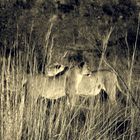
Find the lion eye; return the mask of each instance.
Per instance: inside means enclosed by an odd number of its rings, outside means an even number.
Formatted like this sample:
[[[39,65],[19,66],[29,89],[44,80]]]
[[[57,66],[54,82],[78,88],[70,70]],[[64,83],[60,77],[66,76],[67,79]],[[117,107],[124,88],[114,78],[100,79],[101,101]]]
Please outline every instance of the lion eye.
[[[102,88],[101,87],[101,85],[98,85],[98,89]]]

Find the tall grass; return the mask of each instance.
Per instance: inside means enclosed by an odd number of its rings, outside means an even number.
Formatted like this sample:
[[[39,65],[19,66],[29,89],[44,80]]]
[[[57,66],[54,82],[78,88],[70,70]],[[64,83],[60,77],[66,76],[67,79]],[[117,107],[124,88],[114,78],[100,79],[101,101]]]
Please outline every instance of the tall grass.
[[[66,99],[67,98],[63,97],[57,100],[51,100],[40,97],[39,96],[37,102],[36,102],[30,98],[30,94],[26,88],[26,82],[28,79],[28,75],[33,76],[38,74],[37,70],[36,59],[32,53],[33,51],[28,48],[26,59],[24,59],[24,67],[23,64],[22,54],[17,54],[13,57],[10,52],[7,58],[4,53],[0,60],[1,66],[0,77],[1,81],[0,82],[0,139],[3,140],[68,140],[115,140],[138,140],[140,137],[140,113],[136,106],[131,105],[132,99],[127,97],[127,101],[129,104],[122,105],[120,100],[118,98],[118,105],[116,106],[110,105],[107,101],[105,102],[100,101],[98,97],[79,97],[75,106],[71,111],[66,103]],[[135,93],[135,99],[137,104],[140,105],[139,95],[139,91],[140,81],[137,81],[137,85],[134,87],[131,85],[130,91],[128,95],[131,93]],[[29,75],[23,70],[23,66],[25,69],[29,59],[33,59],[33,63],[29,63],[31,69]],[[135,52],[134,52],[131,63],[132,63],[130,70],[130,75],[132,75],[133,64]],[[131,77],[130,83],[133,83],[133,78]],[[38,82],[39,83],[38,87],[41,87],[42,83]],[[44,89],[39,89],[40,94]],[[105,60],[102,56],[101,61]],[[50,53],[49,59],[52,57]],[[105,52],[103,52],[103,57]],[[124,81],[127,85],[128,83]]]
[[[113,139],[127,139],[138,140],[139,138],[140,125],[139,124],[139,111],[135,106],[127,105],[124,107],[120,105],[116,106],[111,106],[106,102],[101,103],[101,100],[95,101],[99,98],[97,97],[88,98],[90,97],[82,98],[81,96],[73,110],[69,110],[69,107],[67,106],[65,97],[57,100],[50,100],[39,97],[37,102],[32,101],[31,99],[27,98],[28,91],[26,93],[26,86],[24,85],[26,81],[27,75],[26,73],[22,71],[22,67],[15,65],[15,59],[10,56],[6,59],[5,57],[1,58],[1,82],[0,107],[0,139],[5,140],[21,140],[19,139],[28,140],[33,140],[31,139],[40,140],[56,139],[61,140],[69,139],[76,140],[86,140],[84,139],[94,140],[92,139],[98,140],[102,139],[106,140]],[[139,91],[139,84],[136,89],[131,88],[132,94],[134,90],[138,95]],[[36,67],[33,71],[33,73],[37,74]],[[140,101],[137,100],[137,103],[140,104]],[[38,91],[42,92],[43,88]]]
[[[18,68],[15,67],[15,60],[14,62],[11,58],[11,55],[8,55],[10,56],[6,59],[7,58],[3,56],[1,59],[1,65],[0,80],[1,78],[0,85],[0,124],[1,128],[0,135],[0,139],[8,140],[9,139],[20,139],[22,132],[22,125],[23,121],[22,120],[23,116],[24,104],[25,97],[25,93],[23,85],[25,79],[24,75],[22,75],[20,67]]]

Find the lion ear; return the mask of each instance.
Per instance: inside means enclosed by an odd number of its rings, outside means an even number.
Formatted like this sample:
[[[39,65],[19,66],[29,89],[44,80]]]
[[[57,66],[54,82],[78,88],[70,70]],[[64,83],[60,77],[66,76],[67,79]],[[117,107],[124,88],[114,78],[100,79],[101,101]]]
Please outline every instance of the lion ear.
[[[56,69],[60,69],[61,65],[59,64],[60,65],[56,65]]]
[[[81,67],[82,68],[85,64],[85,62],[81,62],[79,65],[79,67]]]

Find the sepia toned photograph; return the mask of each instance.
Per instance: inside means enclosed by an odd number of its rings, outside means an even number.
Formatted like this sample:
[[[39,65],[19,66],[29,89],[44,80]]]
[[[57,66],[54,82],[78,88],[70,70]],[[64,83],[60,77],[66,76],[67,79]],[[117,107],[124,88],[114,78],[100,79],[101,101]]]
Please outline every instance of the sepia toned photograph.
[[[140,140],[140,0],[0,0],[0,140]]]

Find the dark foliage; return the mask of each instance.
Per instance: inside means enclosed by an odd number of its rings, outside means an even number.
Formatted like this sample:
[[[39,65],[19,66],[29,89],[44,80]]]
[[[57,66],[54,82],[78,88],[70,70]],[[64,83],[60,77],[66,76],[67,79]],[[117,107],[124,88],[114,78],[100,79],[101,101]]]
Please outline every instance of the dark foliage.
[[[110,27],[114,27],[113,33],[111,35],[108,45],[112,49],[116,47],[120,49],[127,48],[125,40],[126,34],[127,32],[127,40],[130,47],[132,48],[136,41],[136,35],[138,20],[139,7],[134,3],[129,0],[124,2],[120,1],[117,3],[105,2],[102,4],[100,4],[96,1],[93,2],[76,0],[70,0],[66,3],[56,2],[50,0],[44,1],[38,5],[36,0],[32,0],[26,1],[20,0],[0,6],[0,51],[3,52],[3,48],[6,47],[6,56],[11,53],[13,54],[14,50],[12,48],[15,41],[19,43],[16,44],[16,53],[18,49],[23,52],[27,52],[27,49],[25,49],[29,44],[30,50],[34,49],[32,56],[35,56],[37,60],[37,67],[40,72],[44,71],[44,67],[45,63],[47,63],[45,51],[45,36],[47,32],[50,25],[49,20],[54,14],[60,17],[54,24],[52,31],[52,35],[56,34],[58,36],[55,40],[55,46],[67,49],[67,46],[73,45],[71,50],[76,50],[80,49],[76,46],[85,46],[84,50],[90,49],[86,46],[92,46],[92,50],[94,45],[97,48],[101,48],[103,36],[107,33]],[[68,58],[69,63],[71,61],[79,62],[83,61],[82,53],[76,56],[72,56]],[[140,42],[138,37],[137,45],[139,46]],[[107,52],[108,58],[111,53]],[[119,51],[123,53],[123,50]],[[96,53],[98,57],[101,57]],[[91,50],[88,51],[91,52]]]
[[[71,4],[61,4],[59,0],[57,3],[57,7],[60,12],[65,13],[69,13],[74,10],[74,6]]]
[[[34,1],[32,0],[28,0],[28,2],[27,2],[20,0],[21,1],[17,1],[14,3],[14,7],[18,8],[21,9],[19,8],[26,9],[31,9],[33,7],[34,3]]]
[[[84,59],[82,54],[80,53],[75,54],[77,55],[73,54],[75,55],[70,55],[68,58],[68,62],[71,63],[77,63],[75,64],[79,63],[78,64],[82,62]]]

